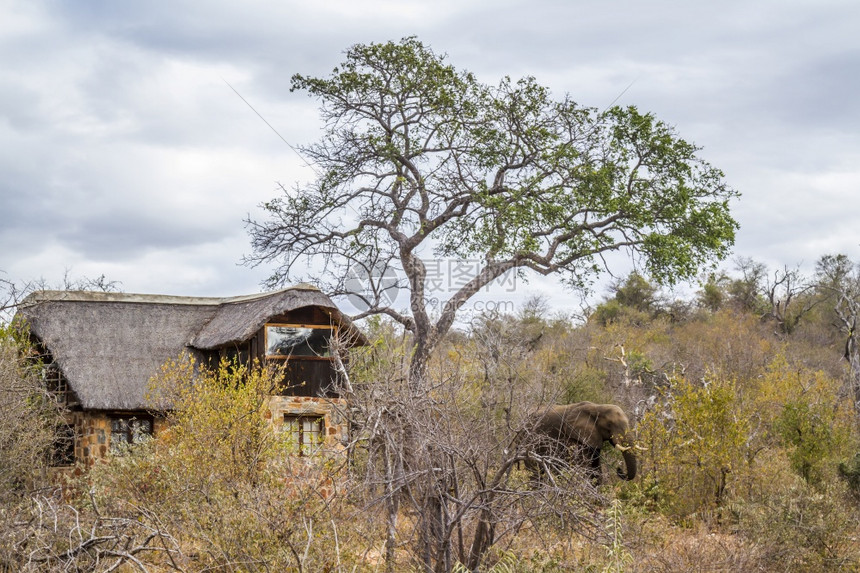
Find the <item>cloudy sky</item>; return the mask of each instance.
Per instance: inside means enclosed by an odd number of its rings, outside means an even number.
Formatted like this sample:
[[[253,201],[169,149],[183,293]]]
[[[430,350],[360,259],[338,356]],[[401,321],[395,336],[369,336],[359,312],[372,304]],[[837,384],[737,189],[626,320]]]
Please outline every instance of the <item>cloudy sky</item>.
[[[291,74],[326,75],[351,44],[395,40],[413,34],[489,84],[504,76],[533,75],[560,96],[567,92],[583,106],[635,105],[675,126],[682,137],[704,148],[700,155],[725,171],[728,183],[743,194],[732,210],[741,225],[734,254],[776,266],[801,264],[807,270],[822,253],[844,253],[860,261],[860,4],[854,0],[680,2],[627,0],[434,0],[241,1],[157,0],[147,2],[0,0],[0,278],[16,281],[104,275],[125,291],[220,296],[257,292],[269,269],[240,266],[251,245],[242,219],[261,216],[258,204],[276,195],[276,185],[308,180],[313,174],[225,83],[230,82],[292,145],[314,142],[321,134],[315,103],[303,94],[288,92]],[[551,281],[534,281],[517,289],[546,294],[556,306],[566,306],[570,299]]]

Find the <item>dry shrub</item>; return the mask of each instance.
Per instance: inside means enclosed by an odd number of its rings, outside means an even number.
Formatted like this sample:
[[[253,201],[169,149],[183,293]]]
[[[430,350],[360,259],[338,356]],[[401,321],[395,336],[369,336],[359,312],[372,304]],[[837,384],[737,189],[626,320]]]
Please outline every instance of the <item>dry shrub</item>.
[[[360,563],[368,542],[352,527],[356,509],[346,502],[341,486],[344,479],[345,452],[328,452],[313,460],[293,457],[288,436],[275,432],[263,414],[278,376],[276,371],[223,362],[216,370],[198,370],[188,362],[180,361],[166,365],[153,393],[171,400],[170,429],[96,466],[84,478],[81,490],[94,492],[77,503],[81,511],[125,519],[143,515],[155,515],[164,538],[172,542],[164,551],[143,553],[139,559],[155,569],[249,571],[292,570],[330,570]]]
[[[701,380],[713,374],[729,379],[735,380],[740,384],[754,379],[766,368],[776,347],[771,331],[753,314],[741,314],[730,311],[720,311],[701,320],[692,321],[679,325],[673,330],[671,354],[673,360],[683,367],[686,377],[691,380]]]
[[[26,333],[22,333],[12,326],[0,323],[0,461],[0,508],[6,502],[12,503],[19,498],[27,496],[33,489],[46,485],[46,472],[57,426],[63,422],[61,409],[54,396],[47,391],[43,383],[41,365],[32,359],[38,354],[28,341]]]
[[[352,466],[355,500],[382,512],[379,529],[386,532],[385,558],[387,567],[401,557],[396,550],[405,547],[415,568],[425,566],[428,553],[442,562],[443,571],[459,562],[469,568],[485,570],[507,561],[502,553],[516,544],[523,528],[532,526],[549,531],[571,532],[594,528],[594,510],[600,496],[576,467],[538,485],[516,467],[525,459],[528,438],[525,431],[529,414],[541,405],[557,399],[560,383],[570,371],[537,341],[540,329],[517,329],[505,321],[486,320],[482,332],[468,340],[447,341],[428,366],[427,391],[411,388],[403,375],[404,339],[381,324],[370,330],[371,345],[353,358],[351,383],[355,392],[349,396],[354,457]],[[406,519],[416,524],[410,528],[401,527]]]
[[[638,538],[632,548],[635,558],[627,572],[656,573],[718,572],[734,573],[739,572],[769,571],[763,550],[741,536],[713,531],[701,524],[695,528],[685,528],[671,525],[661,518],[652,519],[642,522]]]
[[[734,503],[732,509],[736,516],[738,533],[757,544],[769,565],[769,570],[788,571],[851,571],[860,569],[860,546],[858,542],[860,513],[845,484],[831,478],[816,485],[810,485],[795,471],[789,458],[775,450],[762,456],[759,465],[761,469],[754,487],[749,490],[745,498]]]
[[[44,387],[41,366],[33,359],[38,355],[28,342],[26,333],[18,330],[11,325],[0,323],[0,571],[45,570],[44,564],[28,565],[34,556],[38,558],[47,538],[49,546],[56,538],[50,528],[54,525],[52,509],[56,492],[49,482],[49,458],[56,436],[56,429],[64,422],[61,409],[54,397]],[[65,543],[61,536],[58,541]]]

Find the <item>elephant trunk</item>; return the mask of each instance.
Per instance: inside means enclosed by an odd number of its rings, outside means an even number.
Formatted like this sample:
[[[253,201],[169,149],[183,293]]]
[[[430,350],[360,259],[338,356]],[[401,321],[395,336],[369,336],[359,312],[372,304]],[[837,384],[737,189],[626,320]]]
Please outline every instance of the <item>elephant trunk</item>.
[[[626,480],[630,480],[634,479],[637,473],[637,460],[634,451],[634,441],[626,432],[610,442],[621,452],[625,462],[625,469],[617,467],[617,473],[620,478]]]
[[[620,467],[617,469],[619,477],[625,480],[631,480],[635,478],[637,471],[637,461],[632,448],[625,448],[622,452],[626,467],[626,471],[622,471]]]

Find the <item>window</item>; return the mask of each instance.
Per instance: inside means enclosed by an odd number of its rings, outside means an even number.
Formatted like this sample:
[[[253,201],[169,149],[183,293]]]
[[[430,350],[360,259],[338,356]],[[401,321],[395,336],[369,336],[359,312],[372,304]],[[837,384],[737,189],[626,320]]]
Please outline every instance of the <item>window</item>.
[[[55,430],[53,446],[51,451],[50,462],[50,466],[69,466],[74,464],[75,458],[75,431],[73,426],[68,424],[60,424]]]
[[[152,435],[153,431],[153,423],[151,418],[144,416],[122,416],[122,417],[111,417],[111,427],[110,448],[112,453],[120,452],[124,446],[140,442],[143,439]]]
[[[48,364],[44,374],[46,382],[47,389],[55,395],[59,403],[64,405],[69,403],[69,390],[67,381],[60,371],[58,367],[55,363]]]
[[[331,358],[330,340],[335,327],[319,325],[312,325],[270,324],[265,327],[266,357],[284,358],[293,356],[307,358]]]
[[[282,432],[288,432],[290,441],[296,448],[298,455],[302,456],[313,454],[323,443],[325,429],[323,416],[313,415],[298,415],[284,414],[284,422],[282,428]]]

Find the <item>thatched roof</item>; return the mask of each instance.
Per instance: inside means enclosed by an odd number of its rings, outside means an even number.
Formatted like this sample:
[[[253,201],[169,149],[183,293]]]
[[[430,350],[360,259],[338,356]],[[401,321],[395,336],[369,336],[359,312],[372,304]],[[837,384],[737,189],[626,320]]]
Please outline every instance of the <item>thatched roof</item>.
[[[251,338],[270,318],[299,308],[311,306],[321,307],[335,323],[360,336],[355,328],[327,296],[308,284],[271,293],[229,298],[191,297],[75,291],[39,291],[28,296],[19,307],[18,316],[26,320],[31,333],[48,349],[84,408],[107,410],[134,410],[146,408],[146,394],[150,379],[167,360],[178,357],[184,350],[197,355],[199,350],[208,350],[243,342]]]
[[[195,348],[210,349],[247,340],[264,325],[269,318],[295,310],[302,307],[315,306],[325,309],[330,315],[334,324],[342,323],[345,319],[328,297],[314,287],[301,287],[280,291],[277,295],[245,297],[224,300],[213,317],[197,334],[190,344]]]

